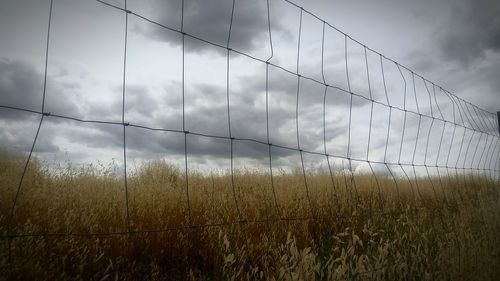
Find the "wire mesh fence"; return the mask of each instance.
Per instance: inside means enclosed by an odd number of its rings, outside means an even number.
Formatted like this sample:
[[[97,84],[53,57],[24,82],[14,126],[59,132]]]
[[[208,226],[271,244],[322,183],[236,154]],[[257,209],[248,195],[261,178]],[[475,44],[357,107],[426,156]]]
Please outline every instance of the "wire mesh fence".
[[[500,134],[497,116],[457,96],[405,66],[368,47],[307,10],[287,0],[282,3],[297,12],[298,24],[294,67],[285,67],[283,61],[277,59],[273,43],[273,21],[269,0],[265,1],[266,36],[268,40],[268,56],[259,57],[232,46],[233,26],[239,1],[233,0],[225,43],[218,43],[191,33],[185,29],[185,6],[182,0],[179,27],[166,25],[128,8],[127,1],[121,6],[98,0],[100,8],[122,13],[124,18],[123,59],[121,97],[121,121],[91,120],[46,110],[47,70],[50,60],[50,42],[53,1],[50,1],[45,58],[44,85],[41,90],[42,102],[38,111],[15,104],[0,104],[1,110],[22,112],[39,117],[36,133],[16,186],[12,202],[4,211],[1,238],[8,244],[9,262],[17,255],[10,250],[17,240],[30,238],[65,239],[106,237],[126,237],[242,225],[256,225],[263,229],[280,223],[303,222],[311,224],[348,220],[360,213],[373,217],[396,218],[403,213],[418,217],[421,210],[435,210],[441,226],[451,235],[458,233],[457,228],[446,223],[450,213],[457,212],[464,206],[483,206],[480,216],[498,216],[498,189],[500,177]],[[91,227],[80,229],[55,229],[30,231],[16,226],[21,219],[16,213],[38,138],[47,120],[62,120],[78,124],[92,124],[119,128],[123,167],[122,196],[115,204],[123,204],[123,216],[119,213],[112,218],[124,224],[122,228]],[[148,126],[127,118],[127,81],[129,50],[130,18],[179,35],[181,39],[181,126],[167,127]],[[133,219],[138,217],[137,202],[140,195],[136,185],[137,177],[127,165],[129,135],[131,131],[162,133],[181,138],[183,154],[176,193],[178,204],[171,207],[184,216],[181,220],[143,226]],[[225,59],[225,134],[191,129],[188,123],[191,114],[186,96],[186,63],[187,45],[194,43],[216,48]],[[265,79],[261,111],[264,130],[242,132],[240,120],[234,120],[232,102],[237,84],[231,78],[234,60],[241,57],[263,67]],[[228,172],[225,178],[211,176],[212,186],[202,187],[200,176],[191,171],[188,164],[192,161],[190,143],[194,138],[219,141],[228,151]],[[255,146],[264,156],[264,173],[255,175],[264,192],[260,199],[251,198],[245,189],[241,173],[235,166],[235,147],[242,144]],[[294,110],[284,119],[292,124],[294,138],[280,138],[272,121],[274,107],[270,104],[276,100],[272,76],[288,75],[286,93]],[[296,156],[294,184],[300,184],[302,201],[288,204],[282,192],[290,185],[275,161],[284,153]],[[343,56],[336,61],[342,63],[345,86],[329,81],[339,78],[328,75],[328,36],[334,32],[343,44]],[[228,187],[230,191],[224,199],[232,214],[208,220],[200,218],[200,204],[207,204],[222,192],[216,185]],[[311,32],[321,43],[315,74],[302,64],[302,60],[311,60],[301,43]],[[352,280],[365,275],[375,279],[377,272],[398,265],[382,264],[348,275]],[[320,27],[304,32],[305,16]],[[398,78],[395,89],[388,86],[388,71]],[[323,163],[323,170],[315,172],[307,166],[309,162]],[[251,199],[263,206],[263,211],[251,210]],[[309,144],[312,137],[321,139],[316,146]],[[313,116],[313,127],[303,115]],[[298,205],[306,212],[293,212]],[[364,210],[360,202],[370,202]],[[487,194],[487,200],[477,194]],[[311,136],[312,126],[317,132]]]

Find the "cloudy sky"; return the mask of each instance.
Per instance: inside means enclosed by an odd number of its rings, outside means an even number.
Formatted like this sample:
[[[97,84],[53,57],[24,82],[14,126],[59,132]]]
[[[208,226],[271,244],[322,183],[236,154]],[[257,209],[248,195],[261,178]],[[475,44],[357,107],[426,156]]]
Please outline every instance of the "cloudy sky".
[[[495,0],[473,1],[442,0],[406,1],[384,0],[328,1],[293,1],[297,6],[282,0],[269,0],[269,18],[266,1],[236,0],[230,34],[232,0],[185,0],[183,14],[181,0],[129,0],[126,8],[133,12],[128,16],[124,120],[134,126],[126,127],[127,158],[133,167],[145,160],[162,158],[180,165],[184,163],[184,129],[192,133],[187,136],[188,165],[192,169],[228,168],[231,140],[200,135],[233,137],[235,167],[265,168],[269,160],[267,141],[281,147],[272,147],[274,167],[291,168],[299,165],[297,130],[300,148],[309,152],[325,153],[359,160],[494,169],[498,169],[500,149],[498,126],[495,112],[500,110],[500,3]],[[53,0],[44,112],[80,119],[122,123],[122,109],[125,24],[125,12],[92,0]],[[45,57],[50,0],[0,0],[0,105],[41,111],[44,83]],[[44,118],[34,151],[37,156],[49,163],[71,162],[77,165],[100,162],[123,165],[123,125],[86,123],[49,116]],[[29,152],[41,115],[0,107],[0,144],[5,148],[21,152]],[[306,167],[320,167],[326,164],[324,156],[304,153]],[[109,4],[124,9],[124,0],[107,0]],[[340,158],[331,158],[338,168],[347,163]],[[353,161],[358,170],[367,169],[363,161]],[[228,92],[231,126],[228,121]],[[165,130],[144,130],[141,126]],[[365,48],[353,39],[369,47],[365,56]],[[187,34],[183,43],[181,29]],[[268,98],[266,111],[266,79]],[[185,113],[183,118],[183,92]]]

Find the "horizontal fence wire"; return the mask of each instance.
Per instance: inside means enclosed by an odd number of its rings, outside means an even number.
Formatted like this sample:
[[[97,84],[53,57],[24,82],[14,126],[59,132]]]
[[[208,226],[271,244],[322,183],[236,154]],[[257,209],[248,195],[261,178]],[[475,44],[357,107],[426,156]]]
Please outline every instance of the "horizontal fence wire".
[[[383,177],[375,172],[373,165],[384,165],[389,173],[388,178],[394,183],[399,199],[401,183],[406,182],[411,187],[414,198],[419,197],[419,182],[428,181],[436,198],[440,197],[437,188],[443,186],[443,182],[463,177],[463,182],[475,180],[466,178],[469,173],[487,176],[496,189],[500,180],[500,133],[499,128],[500,116],[479,107],[461,98],[398,62],[368,47],[306,9],[288,0],[281,1],[300,11],[296,60],[296,69],[292,70],[271,61],[275,53],[271,26],[273,21],[270,13],[269,0],[266,0],[267,22],[269,42],[269,57],[260,58],[231,47],[231,35],[233,31],[234,10],[237,2],[233,0],[226,44],[222,45],[189,33],[185,31],[185,6],[182,0],[180,29],[162,24],[137,12],[128,9],[126,0],[123,8],[101,0],[95,0],[106,7],[124,12],[124,29],[121,121],[83,119],[46,111],[45,106],[53,4],[50,0],[45,58],[44,80],[40,110],[29,109],[19,105],[0,104],[1,109],[29,113],[39,117],[39,122],[7,219],[7,232],[0,234],[0,239],[7,239],[9,243],[9,259],[12,259],[10,251],[12,239],[31,237],[62,239],[79,237],[84,238],[149,234],[195,229],[223,227],[247,224],[263,224],[298,221],[315,222],[326,220],[349,220],[350,216],[335,214],[328,218],[319,217],[310,196],[310,184],[304,161],[304,155],[315,155],[325,159],[333,191],[340,188],[339,179],[343,180],[353,207],[359,199],[358,188],[351,162],[367,163],[381,199],[380,182]],[[23,183],[43,122],[51,118],[73,122],[97,124],[122,127],[123,146],[124,180],[125,231],[111,231],[80,233],[16,233],[11,229]],[[129,20],[132,16],[147,23],[180,34],[182,39],[182,129],[154,127],[126,121],[127,48],[128,44]],[[130,224],[129,203],[129,185],[127,175],[127,148],[126,137],[128,128],[175,133],[183,136],[184,150],[183,164],[184,186],[188,223],[160,229],[132,229]],[[226,66],[226,89],[227,135],[211,134],[188,130],[186,125],[185,66],[186,38],[219,48],[225,52]],[[192,189],[189,179],[189,151],[188,140],[191,136],[229,141],[230,155],[228,160],[230,167],[230,183],[237,219],[225,222],[198,224],[192,218],[193,208],[191,200]],[[265,140],[238,137],[233,133],[231,119],[231,57],[235,55],[243,56],[265,66]],[[236,190],[233,146],[236,141],[262,145],[269,157],[266,161],[272,193],[272,205],[278,214],[278,218],[246,219],[240,208],[241,193]],[[270,115],[269,98],[270,86],[269,73],[272,68],[293,75],[296,79],[295,121],[296,146],[270,142]],[[273,149],[283,149],[300,155],[300,168],[310,215],[306,217],[284,217],[276,194],[273,161]],[[305,80],[323,87],[321,120],[317,120],[322,130],[322,152],[305,149],[301,146],[300,109],[301,84]],[[326,100],[331,90],[338,91],[350,99],[348,105],[347,150],[345,154],[329,153],[327,147],[328,137]],[[310,15],[322,24],[321,35],[321,81],[305,75],[300,70],[302,25],[304,14]],[[325,76],[325,29],[331,29],[344,36],[344,53],[347,88],[327,83]],[[352,157],[351,152],[353,98],[359,98],[370,103],[366,157]],[[368,97],[353,91],[351,85],[352,72],[348,61],[349,41],[363,48],[368,91]],[[383,160],[375,160],[368,158],[373,147],[373,132],[375,104],[389,110]],[[408,210],[402,208],[387,212],[373,211],[373,216],[396,216],[409,212],[418,212],[434,208],[454,210],[458,205],[495,203],[499,201],[498,190],[490,202],[470,200],[459,202],[443,192],[441,206],[426,205]],[[389,98],[386,86],[384,67],[388,63],[395,64],[404,86],[402,107],[394,105]],[[382,75],[385,101],[374,99],[367,52],[378,55]],[[401,158],[410,116],[419,118],[415,141],[412,145],[412,162],[403,162]],[[387,158],[395,113],[403,113],[403,125],[397,147],[397,162]],[[437,134],[439,140],[436,160],[431,163],[429,149],[434,128],[440,122],[443,127]],[[436,96],[436,89],[448,100],[453,112],[452,120],[444,116]],[[416,80],[422,80],[430,103],[424,104],[417,99]],[[336,160],[346,161],[349,166],[340,173],[333,171],[332,162]],[[391,265],[356,273],[351,277],[373,274]],[[459,152],[455,163],[450,157],[453,145],[459,141]],[[425,141],[425,151],[418,151],[418,141],[422,137]],[[426,175],[418,178],[416,168],[425,168]],[[414,160],[419,152],[425,157],[423,163],[418,163]],[[415,101],[416,111],[408,108],[409,101]],[[427,131],[421,124],[426,120],[431,122]],[[452,129],[452,137],[445,136],[446,129]],[[403,70],[411,74],[411,80],[404,76]],[[479,137],[476,147],[472,145],[475,136]],[[440,157],[446,157],[445,164],[439,162]],[[422,108],[430,108],[430,114],[424,112]],[[395,173],[398,168],[401,175],[400,179]],[[444,222],[445,218],[441,214],[438,219]],[[430,169],[435,169],[437,176],[432,174]],[[467,161],[471,161],[470,167],[465,166]],[[463,130],[462,134],[457,129]]]
[[[122,231],[85,232],[63,233],[33,233],[2,235],[0,239],[31,238],[44,238],[63,239],[82,238],[105,237],[148,234],[175,232],[191,229],[216,228],[241,225],[253,225],[251,224],[261,225],[271,223],[275,224],[283,222],[313,222],[335,220],[349,220],[353,217],[344,215],[334,214],[333,217],[325,218],[320,218],[311,216],[299,217],[275,218],[245,220],[241,220],[202,224],[192,224],[184,226],[171,227],[158,229],[130,230]],[[409,210],[398,210],[385,212],[373,213],[373,216],[396,217],[408,213],[432,210],[433,207],[424,207],[413,208]],[[491,200],[472,201],[467,203],[479,204],[488,203],[496,203],[500,199],[500,195],[496,198],[492,198]],[[454,210],[456,208],[444,206],[444,209]],[[441,210],[441,207],[434,207],[437,210]]]
[[[460,171],[477,171],[500,172],[500,170],[495,167],[491,168],[463,167],[451,165],[436,165],[412,163],[386,162],[378,160],[367,160],[363,158],[349,157],[345,155],[320,152],[305,149],[301,149],[291,146],[267,142],[260,140],[251,138],[231,137],[223,135],[209,134],[193,131],[186,131],[175,129],[153,127],[149,127],[144,125],[127,122],[106,121],[85,119],[46,112],[42,112],[19,107],[0,105],[0,108],[8,109],[18,111],[27,112],[51,118],[62,119],[83,123],[90,123],[108,125],[112,125],[132,127],[152,131],[157,131],[191,135],[195,136],[225,140],[233,140],[249,142],[297,152],[301,151],[306,154],[324,156],[331,158],[350,160],[357,162],[362,162],[395,166],[403,166],[437,168],[443,168],[452,169]],[[494,158],[500,159],[497,152],[497,156],[491,154],[492,161],[496,161]],[[498,137],[493,136],[498,141]]]
[[[301,29],[299,26],[299,44],[297,50],[297,70],[294,72],[274,63],[270,62],[273,55],[272,39],[270,41],[271,55],[266,61],[229,47],[230,35],[228,38],[228,44],[225,46],[220,45],[187,33],[183,31],[183,24],[181,24],[181,30],[166,26],[147,18],[140,14],[111,4],[100,0],[95,0],[105,5],[125,12],[126,19],[125,26],[124,58],[123,69],[123,97],[122,118],[121,122],[101,120],[92,120],[63,115],[44,111],[45,105],[45,92],[46,86],[44,83],[42,106],[41,111],[15,106],[0,104],[0,108],[11,110],[25,112],[40,115],[39,129],[41,126],[44,118],[55,118],[84,123],[88,123],[123,126],[124,130],[124,161],[126,157],[125,128],[132,127],[152,131],[159,131],[183,134],[187,138],[188,135],[234,141],[244,141],[264,145],[269,147],[269,154],[272,147],[313,155],[324,156],[329,162],[331,158],[343,159],[348,161],[365,162],[369,164],[382,164],[388,166],[399,166],[407,177],[409,176],[402,166],[413,167],[425,167],[428,172],[428,168],[441,168],[449,170],[459,171],[482,172],[490,172],[493,177],[500,177],[498,163],[500,159],[500,150],[497,151],[495,156],[494,148],[490,153],[486,153],[486,156],[490,155],[489,164],[481,167],[462,167],[458,166],[458,161],[462,155],[462,150],[459,154],[456,165],[452,165],[447,161],[447,165],[432,164],[428,164],[426,160],[423,164],[413,163],[404,163],[400,161],[402,145],[406,126],[403,126],[403,131],[401,144],[398,157],[399,161],[395,162],[387,161],[384,156],[384,161],[372,160],[368,159],[373,113],[373,105],[376,104],[389,108],[390,112],[394,109],[405,113],[405,120],[407,114],[413,114],[419,117],[420,122],[422,118],[428,118],[433,121],[439,121],[452,125],[454,129],[453,138],[455,137],[455,132],[458,127],[465,129],[460,147],[463,150],[466,132],[478,133],[492,139],[489,146],[484,146],[482,157],[487,147],[490,152],[491,147],[497,147],[500,139],[499,134],[494,132],[493,128],[499,125],[494,123],[486,117],[490,115],[495,117],[495,114],[482,109],[438,86],[433,82],[416,73],[411,69],[389,58],[370,48],[321,19],[312,13],[288,0],[283,0],[300,9],[301,14],[306,13],[313,16],[323,23],[322,64],[321,68],[322,72],[323,81],[319,81],[309,77],[299,74],[300,44],[300,35]],[[267,141],[250,138],[241,138],[233,136],[229,129],[229,135],[208,134],[194,131],[187,131],[185,125],[185,116],[184,109],[185,105],[183,97],[183,130],[152,127],[136,124],[129,122],[125,122],[125,98],[126,66],[127,24],[129,14],[161,27],[181,34],[184,42],[184,37],[189,37],[207,44],[219,47],[227,51],[227,75],[229,75],[229,54],[233,52],[263,63],[266,65],[266,72],[268,72],[270,67],[278,68],[296,76],[300,87],[300,79],[304,79],[312,81],[325,87],[324,98],[330,88],[339,90],[352,98],[354,96],[365,99],[371,102],[370,134],[368,140],[368,147],[367,158],[361,158],[351,157],[348,151],[347,155],[335,154],[328,153],[326,149],[326,133],[325,108],[323,113],[324,147],[324,152],[313,151],[301,148],[300,145],[298,125],[298,96],[301,92],[297,86],[296,120],[297,124],[297,136],[298,146],[294,147],[270,142],[269,137],[269,124],[267,124]],[[380,101],[374,100],[370,89],[370,97],[366,97],[362,95],[355,93],[350,89],[346,90],[337,86],[327,84],[324,77],[324,32],[326,26],[330,27],[344,35],[346,39],[346,75],[349,76],[347,57],[347,39],[350,39],[363,47],[365,51],[365,60],[367,50],[379,55],[381,60],[383,59],[395,63],[400,72],[402,67],[411,72],[413,81],[417,77],[428,83],[438,87],[443,91],[450,100],[453,106],[453,121],[444,119],[442,112],[438,118],[432,114],[432,98],[430,98],[431,115],[420,112],[418,101],[415,95],[415,101],[417,104],[417,112],[406,109],[406,86],[407,82],[402,74],[401,75],[405,83],[405,89],[404,93],[405,107],[403,108],[391,105],[386,93],[386,103]],[[50,20],[47,36],[46,60],[45,71],[45,82],[46,84],[49,49],[50,26]],[[474,111],[481,113],[485,117],[476,121],[470,110],[471,106]],[[228,124],[230,130],[230,119],[229,88],[227,94],[228,104]],[[22,184],[22,180],[31,157],[28,157],[20,182],[19,189]],[[272,38],[271,29],[271,21],[268,9],[269,38]],[[467,157],[472,139],[471,137],[466,150],[464,157]],[[368,79],[368,87],[370,87],[368,63],[366,60],[366,68]],[[186,165],[186,179],[187,177],[187,145],[186,147],[185,157]],[[267,123],[269,121],[269,108],[266,107]],[[440,148],[438,154],[440,154],[444,129],[442,130]],[[32,155],[36,140],[36,135],[30,153]],[[432,124],[427,139],[427,144],[426,148],[428,148],[429,136],[432,129]],[[413,154],[413,160],[417,149],[416,145]],[[270,160],[270,170],[272,174],[272,163]],[[386,147],[386,154],[388,145],[388,138],[387,136]],[[266,85],[268,86],[268,77],[266,74]],[[52,3],[51,1],[50,16],[52,12]],[[478,148],[475,148],[474,159]],[[127,197],[127,191],[125,186],[125,196]],[[352,109],[352,101],[351,99],[350,112]],[[184,76],[184,61],[183,63],[183,78]],[[186,192],[188,185],[188,181],[186,181]],[[431,95],[427,87],[429,98]],[[492,123],[490,128],[487,122]],[[183,45],[183,58],[185,52]],[[125,184],[126,186],[126,171],[125,173]],[[9,237],[15,237],[12,235],[6,235]],[[383,63],[381,65],[383,74]],[[439,108],[437,101],[435,105]],[[12,209],[15,209],[15,202]],[[305,169],[303,169],[305,179]],[[457,109],[458,115],[454,110]],[[372,167],[371,171],[375,174]],[[229,77],[226,82],[229,83]],[[448,151],[448,160],[450,153]],[[482,123],[483,126],[477,125]],[[388,128],[388,136],[390,131]]]

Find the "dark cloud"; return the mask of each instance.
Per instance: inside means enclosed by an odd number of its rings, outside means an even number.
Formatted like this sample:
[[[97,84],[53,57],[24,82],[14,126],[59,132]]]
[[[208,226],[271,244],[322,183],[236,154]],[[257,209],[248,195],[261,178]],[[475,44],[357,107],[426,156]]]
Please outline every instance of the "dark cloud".
[[[31,148],[40,120],[41,116],[29,113],[17,111],[13,111],[11,115],[7,115],[2,112],[10,109],[0,109],[0,132],[0,137],[1,149],[5,149],[18,152],[28,152]],[[41,153],[50,152],[56,152],[60,150],[57,145],[53,143],[53,139],[47,138],[40,139],[39,137],[33,151]],[[12,118],[2,119],[7,116]],[[42,125],[43,130],[47,128]]]
[[[18,61],[11,61],[3,59],[0,62],[0,91],[2,94],[0,97],[0,104],[9,106],[20,107],[32,110],[40,110],[43,90],[43,77],[28,65]]]
[[[233,1],[229,0],[206,1],[200,0],[186,0],[184,6],[184,25],[183,30],[187,33],[226,47],[229,31],[232,5]],[[234,13],[229,47],[243,51],[249,51],[254,49],[263,42],[268,50],[268,30],[267,5],[265,0],[258,1],[235,1]],[[148,2],[149,11],[145,13],[153,13],[152,17],[160,23],[177,30],[181,30],[182,1],[163,1],[153,0]],[[138,32],[155,39],[177,46],[181,44],[181,37],[179,33],[166,30],[155,26],[138,24],[133,27]],[[273,10],[272,32],[281,33],[286,33],[285,29],[280,20],[281,11]],[[186,43],[186,49],[190,51],[206,50],[207,44],[188,39]],[[145,5],[138,5],[138,9]]]
[[[46,117],[35,151],[49,155],[69,150],[73,154],[91,152],[95,149],[120,150],[123,145],[123,127],[114,125],[85,124],[73,121],[60,121],[53,117]],[[151,159],[162,157],[179,160],[184,154],[184,138],[183,133],[152,131],[127,126],[127,152],[132,158]],[[238,138],[250,138],[265,141],[266,137],[265,118],[265,110],[255,101],[262,92],[255,92],[254,103],[249,103],[247,98],[237,98],[250,89],[244,88],[234,92],[231,107],[233,135]],[[229,140],[192,135],[188,135],[188,155],[194,159],[210,159],[218,163],[225,163],[230,156]],[[227,109],[225,104],[209,104],[204,107],[197,107],[186,116],[188,124],[198,123],[198,128],[188,127],[189,130],[214,134],[218,127],[222,130],[227,129]],[[303,149],[319,152],[323,152],[322,111],[311,104],[300,116],[300,141]],[[339,99],[327,101],[332,105],[334,115],[327,117],[327,130],[328,152],[337,155],[344,155],[346,151],[345,141],[347,132],[347,121],[348,111],[337,104]],[[271,141],[276,144],[283,145],[295,148],[296,142],[295,111],[273,107],[270,117]],[[2,143],[21,151],[29,150],[29,142],[32,141],[36,122],[35,117],[30,124],[20,120],[5,127],[0,136]],[[437,120],[432,129],[429,142],[427,135],[430,129],[430,118],[424,118],[420,127],[420,134],[418,142],[416,163],[425,163],[423,156],[429,150],[427,164],[434,164],[436,157],[442,126]],[[382,161],[381,156],[386,145],[387,116],[383,116],[381,108],[377,108],[372,132],[371,159]],[[267,161],[268,153],[267,146],[248,141],[235,140],[234,157],[240,159],[251,159],[261,163]],[[393,111],[387,161],[397,162],[403,124],[401,112]],[[351,156],[357,158],[364,158],[367,140],[365,134],[360,131],[367,129],[366,119],[361,118],[361,126],[353,121]],[[404,162],[411,162],[418,122],[417,116],[409,114],[405,127],[405,138],[402,151]],[[297,151],[273,148],[273,158],[277,161],[284,161],[290,165],[296,163],[292,158],[297,155]],[[208,97],[224,93],[224,88],[200,84],[195,86]],[[452,131],[449,125],[445,135],[443,150],[447,152]],[[140,87],[131,87],[132,95],[145,95],[149,92]],[[171,123],[179,121],[168,115],[160,122]],[[68,143],[78,144],[78,151],[68,146]],[[447,154],[441,152],[440,159],[441,163]],[[143,120],[147,125],[154,115]],[[455,141],[454,148],[459,147],[460,142]],[[229,132],[223,131],[220,135],[227,136]],[[152,112],[165,109],[159,107]],[[479,141],[474,139],[472,146]]]
[[[456,6],[453,17],[436,33],[438,39],[429,43],[429,50],[443,49],[444,57],[424,51],[413,53],[411,62],[426,71],[441,72],[454,77],[448,81],[456,89],[467,89],[475,99],[481,92],[481,101],[494,105],[500,86],[498,76],[498,61],[479,67],[480,74],[469,72],[455,76],[456,72],[443,71],[441,64],[457,61],[468,66],[490,53],[499,51],[498,5],[491,1],[476,3],[469,1],[465,5]],[[327,149],[329,154],[346,155],[349,124],[351,125],[350,156],[362,159],[367,155],[370,103],[365,98],[352,97],[352,120],[349,121],[351,97],[348,93],[330,88],[327,93],[325,118],[323,114],[324,86],[301,78],[299,104],[299,138],[302,149],[323,153],[323,117],[325,120]],[[387,146],[387,161],[412,162],[415,146],[415,163],[424,164],[428,153],[428,164],[443,160],[446,154],[442,153],[437,157],[442,129],[445,149],[452,145],[452,155],[459,154],[461,130],[457,130],[454,143],[450,142],[454,128],[425,117],[420,123],[417,115],[409,113],[403,125],[404,113],[393,108],[389,125],[389,107],[374,105],[369,159],[382,161]],[[120,157],[123,144],[123,127],[119,125],[95,125],[46,117],[35,152],[49,154],[69,150],[85,160],[97,158],[96,151],[114,151]],[[59,78],[74,75],[72,69],[58,69],[54,66],[50,69],[59,74],[48,77],[47,111],[94,120],[121,121],[122,108],[121,87],[114,87],[121,79],[105,81],[103,99],[92,102],[97,93],[82,93],[87,85],[72,82],[76,80]],[[267,142],[264,69],[256,73],[236,55],[231,55],[230,103],[232,136]],[[182,130],[182,86],[179,81],[162,81],[160,85],[132,79],[126,84],[125,121],[150,127]],[[388,93],[386,98],[378,56],[368,53],[372,98],[385,104],[387,98],[392,105],[416,111],[417,99],[422,113],[440,117],[442,109],[445,120],[454,120],[453,109],[459,110],[445,94],[438,92],[437,101],[429,97],[421,80],[417,81],[417,97],[413,95],[410,73],[405,70],[402,77],[396,65],[383,60]],[[203,83],[187,80],[185,87],[185,117],[187,131],[228,137],[229,131],[225,83],[214,78]],[[297,148],[296,99],[298,82],[296,76],[270,66],[269,71],[269,133],[272,144]],[[0,104],[23,107],[40,110],[44,76],[32,66],[18,61],[0,60]],[[227,40],[232,0],[216,1],[186,0],[184,31],[224,46]],[[249,1],[237,0],[230,47],[252,53],[260,46],[264,55],[269,51],[266,1]],[[148,159],[171,155],[173,159],[184,159],[184,133],[152,131],[127,126],[127,154],[139,158]],[[28,151],[37,126],[38,116],[0,109],[0,143],[22,151]],[[280,17],[281,10],[271,6],[275,53],[272,62],[283,66],[291,61],[289,69],[294,70],[296,41],[285,38],[280,43],[280,33],[287,33],[284,22],[296,36],[298,22]],[[189,134],[188,139],[188,155],[198,161],[228,161],[230,140]],[[176,29],[180,29],[181,15],[181,0],[173,1],[150,0],[148,6],[141,1],[130,1],[130,9]],[[322,81],[319,57],[321,38],[309,36],[320,34],[321,25],[307,27],[304,20],[302,44],[303,54],[299,71],[303,75]],[[328,44],[324,67],[327,83],[348,90],[343,49],[343,35],[338,44]],[[367,78],[363,54],[349,42],[349,62],[350,86],[356,94],[369,97]],[[135,17],[130,17],[134,30],[148,37],[179,47],[181,43],[181,34],[160,28]],[[265,162],[268,156],[268,146],[254,142],[235,140],[234,145],[235,157]],[[217,49],[187,38],[186,50],[195,52],[200,64],[215,60],[207,50]],[[298,164],[297,151],[273,148],[273,157],[288,167]],[[461,121],[457,123],[489,130],[494,125]],[[481,112],[471,112],[469,118],[481,119]],[[121,42],[123,33],[112,34]],[[140,67],[157,69],[144,62]],[[471,147],[477,146],[478,140],[473,140]],[[411,30],[405,30],[399,34],[409,34]],[[120,31],[123,23],[116,21]],[[390,125],[389,140],[385,138]]]
[[[18,61],[13,61],[5,59],[0,59],[0,104],[2,105],[22,108],[31,110],[40,111],[42,107],[43,87],[43,74],[37,71],[31,65]],[[46,112],[61,114],[73,114],[79,111],[77,104],[71,100],[72,94],[74,91],[74,84],[70,85],[69,89],[65,89],[50,78],[48,78],[46,96]],[[0,118],[14,118],[11,111],[4,110],[0,112]]]
[[[126,88],[126,93],[125,104],[128,115],[129,114],[147,115],[159,109],[159,102],[149,91],[145,86],[137,85],[128,85]]]
[[[229,137],[225,88],[220,86],[203,84],[190,85],[193,98],[186,108],[186,129],[195,132]],[[122,126],[85,124],[48,117],[52,126],[42,127],[42,136],[54,136],[50,138],[40,137],[53,145],[39,152],[56,152],[61,149],[58,145],[61,141],[83,145],[90,148],[103,148],[116,149],[123,145]],[[266,142],[266,115],[265,106],[257,100],[265,100],[265,92],[260,88],[253,88],[254,84],[248,83],[238,90],[231,92],[231,119],[232,135],[237,138],[253,139]],[[127,88],[126,117],[129,122],[158,128],[179,129],[182,119],[176,114],[160,114],[163,112],[173,110],[173,106],[164,106],[144,87],[130,84]],[[296,137],[295,108],[295,94],[289,95],[279,86],[270,90],[270,106],[269,121],[271,142],[295,148],[297,144]],[[136,153],[150,156],[163,154],[174,155],[184,155],[184,141],[182,133],[174,133],[156,132],[130,127],[127,130],[127,149]],[[311,93],[303,92],[303,97],[300,101],[299,123],[301,146],[305,150],[322,151],[323,131],[319,128],[321,112],[310,110],[322,101],[322,92],[317,93],[319,98],[308,97]],[[229,156],[229,140],[191,135],[189,135],[189,154],[195,156],[225,158]],[[235,141],[235,156],[262,160],[268,156],[267,146],[250,141]],[[345,126],[337,124],[328,128],[328,137],[336,137],[345,133]],[[112,112],[106,115],[106,108],[94,108],[93,113],[108,118],[117,115]],[[279,150],[274,154],[275,158],[284,157],[297,153],[291,150]],[[338,107],[336,100],[332,98],[328,103],[333,107]],[[289,106],[279,106],[284,99]],[[49,134],[47,128],[53,128],[54,132]],[[9,143],[15,143],[14,137]],[[122,103],[119,99],[114,103]],[[60,125],[53,125],[58,121]]]
[[[436,36],[439,40],[443,56],[447,59],[460,62],[465,65],[471,64],[474,60],[484,57],[486,51],[490,50],[496,52],[500,51],[500,2],[496,0],[485,0],[481,1],[467,0],[461,6],[461,3],[454,4],[451,19],[437,32]]]
[[[125,94],[125,122],[149,126],[157,126],[161,124],[161,127],[171,126],[171,124],[165,124],[163,120],[158,120],[158,114],[166,113],[166,115],[172,115],[172,112],[180,110],[181,103],[179,101],[182,95],[176,93],[172,93],[172,85],[166,86],[161,93],[154,93],[145,85],[131,84],[127,84]],[[106,104],[91,102],[84,100],[81,105],[86,109],[83,112],[83,118],[95,120],[121,122],[123,106],[122,85],[115,87],[111,87],[110,92],[113,98]],[[179,98],[172,98],[177,95]]]
[[[90,151],[96,148],[100,149],[104,148],[110,151],[123,148],[123,127],[115,125],[82,124],[69,121],[55,127],[52,119],[46,122],[52,124],[44,127],[36,147],[36,152],[55,153],[64,149],[58,146],[55,139],[62,139],[83,145]],[[179,132],[171,132],[153,131],[141,128],[127,127],[126,132],[126,139],[127,151],[130,155],[144,159],[152,159],[165,156],[172,157],[184,156],[184,134]],[[188,135],[188,153],[190,157],[208,157],[216,159],[228,159],[230,152],[229,148],[230,140],[196,135]],[[268,146],[249,141],[235,140],[234,145],[234,156],[263,160],[268,156]],[[13,138],[6,144],[13,147],[18,137],[32,142],[32,136],[24,134]],[[277,150],[273,153],[276,158],[285,157],[295,152],[287,150]],[[0,135],[2,141],[7,138],[7,131]],[[85,149],[78,151],[73,151],[69,148],[72,154],[81,152],[85,153]],[[27,147],[24,145],[21,151],[26,151]]]

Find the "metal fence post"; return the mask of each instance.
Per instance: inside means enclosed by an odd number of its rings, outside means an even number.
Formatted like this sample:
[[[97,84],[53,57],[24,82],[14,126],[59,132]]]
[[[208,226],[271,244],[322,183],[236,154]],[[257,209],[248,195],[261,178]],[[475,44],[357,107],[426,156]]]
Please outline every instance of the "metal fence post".
[[[500,111],[498,111],[497,114],[498,120],[498,124],[497,122],[498,125],[498,129],[500,134]]]

